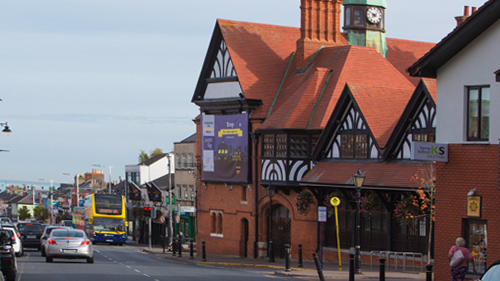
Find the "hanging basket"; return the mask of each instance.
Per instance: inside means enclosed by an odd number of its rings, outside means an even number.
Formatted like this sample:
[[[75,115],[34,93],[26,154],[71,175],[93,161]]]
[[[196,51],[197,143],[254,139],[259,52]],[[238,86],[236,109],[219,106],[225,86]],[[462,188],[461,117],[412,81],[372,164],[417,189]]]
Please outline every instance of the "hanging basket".
[[[313,196],[310,192],[306,191],[299,192],[296,198],[296,203],[295,203],[298,213],[302,215],[307,215],[310,211],[311,208],[314,203]]]

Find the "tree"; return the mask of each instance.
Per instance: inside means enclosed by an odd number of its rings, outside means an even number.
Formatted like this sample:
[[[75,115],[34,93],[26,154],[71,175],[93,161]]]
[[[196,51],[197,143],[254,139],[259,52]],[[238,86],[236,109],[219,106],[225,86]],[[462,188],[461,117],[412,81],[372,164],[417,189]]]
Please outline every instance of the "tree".
[[[19,219],[23,221],[27,220],[27,219],[31,218],[31,214],[27,207],[25,206],[24,206],[18,210]]]
[[[34,208],[34,218],[38,220],[45,221],[48,217],[48,210],[47,210],[42,206],[44,205],[39,205]]]
[[[138,159],[139,163],[142,163],[158,155],[164,154],[163,150],[159,148],[157,148],[151,152],[150,152],[149,156],[144,150],[141,150]]]

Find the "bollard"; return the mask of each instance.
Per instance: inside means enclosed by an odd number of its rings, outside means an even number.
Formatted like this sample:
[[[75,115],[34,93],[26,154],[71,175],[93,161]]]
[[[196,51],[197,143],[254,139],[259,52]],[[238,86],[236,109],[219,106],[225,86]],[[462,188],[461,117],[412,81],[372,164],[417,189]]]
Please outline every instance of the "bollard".
[[[162,243],[163,253],[165,253],[165,238],[166,237],[162,236]]]
[[[427,264],[426,267],[426,281],[432,281],[432,275],[433,265],[431,264]]]
[[[298,247],[299,247],[298,250],[298,267],[301,268],[303,267],[302,251],[302,244],[299,244]]]
[[[190,241],[190,259],[194,259],[194,242],[192,238]]]
[[[290,254],[291,248],[289,244],[285,244],[285,254],[286,252],[285,261],[285,272],[290,272]]]
[[[350,256],[349,273],[349,281],[354,281],[355,279],[355,255],[354,253],[350,253],[349,256]]]
[[[176,256],[176,244],[177,244],[175,239],[172,240],[172,246],[171,244],[172,248],[172,256]]]
[[[269,248],[268,251],[268,262],[275,262],[274,255],[273,246],[273,242],[271,241],[269,241],[268,248]]]
[[[178,257],[182,257],[182,244],[180,239],[178,239],[178,249],[177,247],[178,251]]]
[[[380,281],[385,281],[385,258],[382,257],[378,260],[380,261],[379,280]]]
[[[202,241],[202,261],[205,262],[207,261],[206,257],[205,242],[206,241]]]
[[[323,270],[322,270],[321,266],[317,253],[313,253],[313,257],[315,262],[317,271],[319,276],[319,280],[321,281],[325,281],[323,274]]]

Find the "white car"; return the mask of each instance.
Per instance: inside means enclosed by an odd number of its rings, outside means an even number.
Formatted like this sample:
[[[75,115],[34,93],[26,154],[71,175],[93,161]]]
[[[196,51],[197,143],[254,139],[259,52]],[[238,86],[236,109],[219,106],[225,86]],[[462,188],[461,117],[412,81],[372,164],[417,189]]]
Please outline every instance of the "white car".
[[[1,228],[2,227],[4,229],[12,230],[14,234],[14,237],[12,237],[15,242],[13,245],[14,250],[17,257],[19,257],[23,256],[23,247],[20,233],[17,228],[13,225],[9,224],[2,224]]]

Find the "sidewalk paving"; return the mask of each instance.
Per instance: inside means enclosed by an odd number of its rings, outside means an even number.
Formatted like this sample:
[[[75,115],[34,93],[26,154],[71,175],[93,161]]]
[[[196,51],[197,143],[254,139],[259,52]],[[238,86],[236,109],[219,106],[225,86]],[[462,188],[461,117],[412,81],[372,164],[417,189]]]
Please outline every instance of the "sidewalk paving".
[[[183,251],[180,258],[177,252],[174,257],[172,252],[166,250],[163,253],[163,248],[156,245],[149,249],[148,245],[135,244],[132,242],[127,244],[136,247],[141,251],[157,255],[160,258],[171,261],[202,265],[246,267],[259,267],[271,269],[275,275],[294,277],[315,278],[319,278],[318,272],[315,264],[313,260],[304,260],[302,269],[298,267],[298,260],[290,260],[290,271],[285,271],[285,259],[275,259],[275,262],[269,262],[267,258],[262,258],[244,257],[225,255],[217,255],[207,254],[206,261],[202,261],[202,257],[195,252],[191,258],[189,251]],[[349,280],[349,260],[342,264],[342,271],[339,270],[338,263],[324,262],[322,272],[325,279],[344,280]],[[407,272],[390,270],[386,269],[385,274],[386,280],[426,280],[426,273],[422,272],[406,271]],[[379,277],[379,264],[374,265],[362,264],[362,274],[355,274],[355,280],[373,279],[378,281]]]

